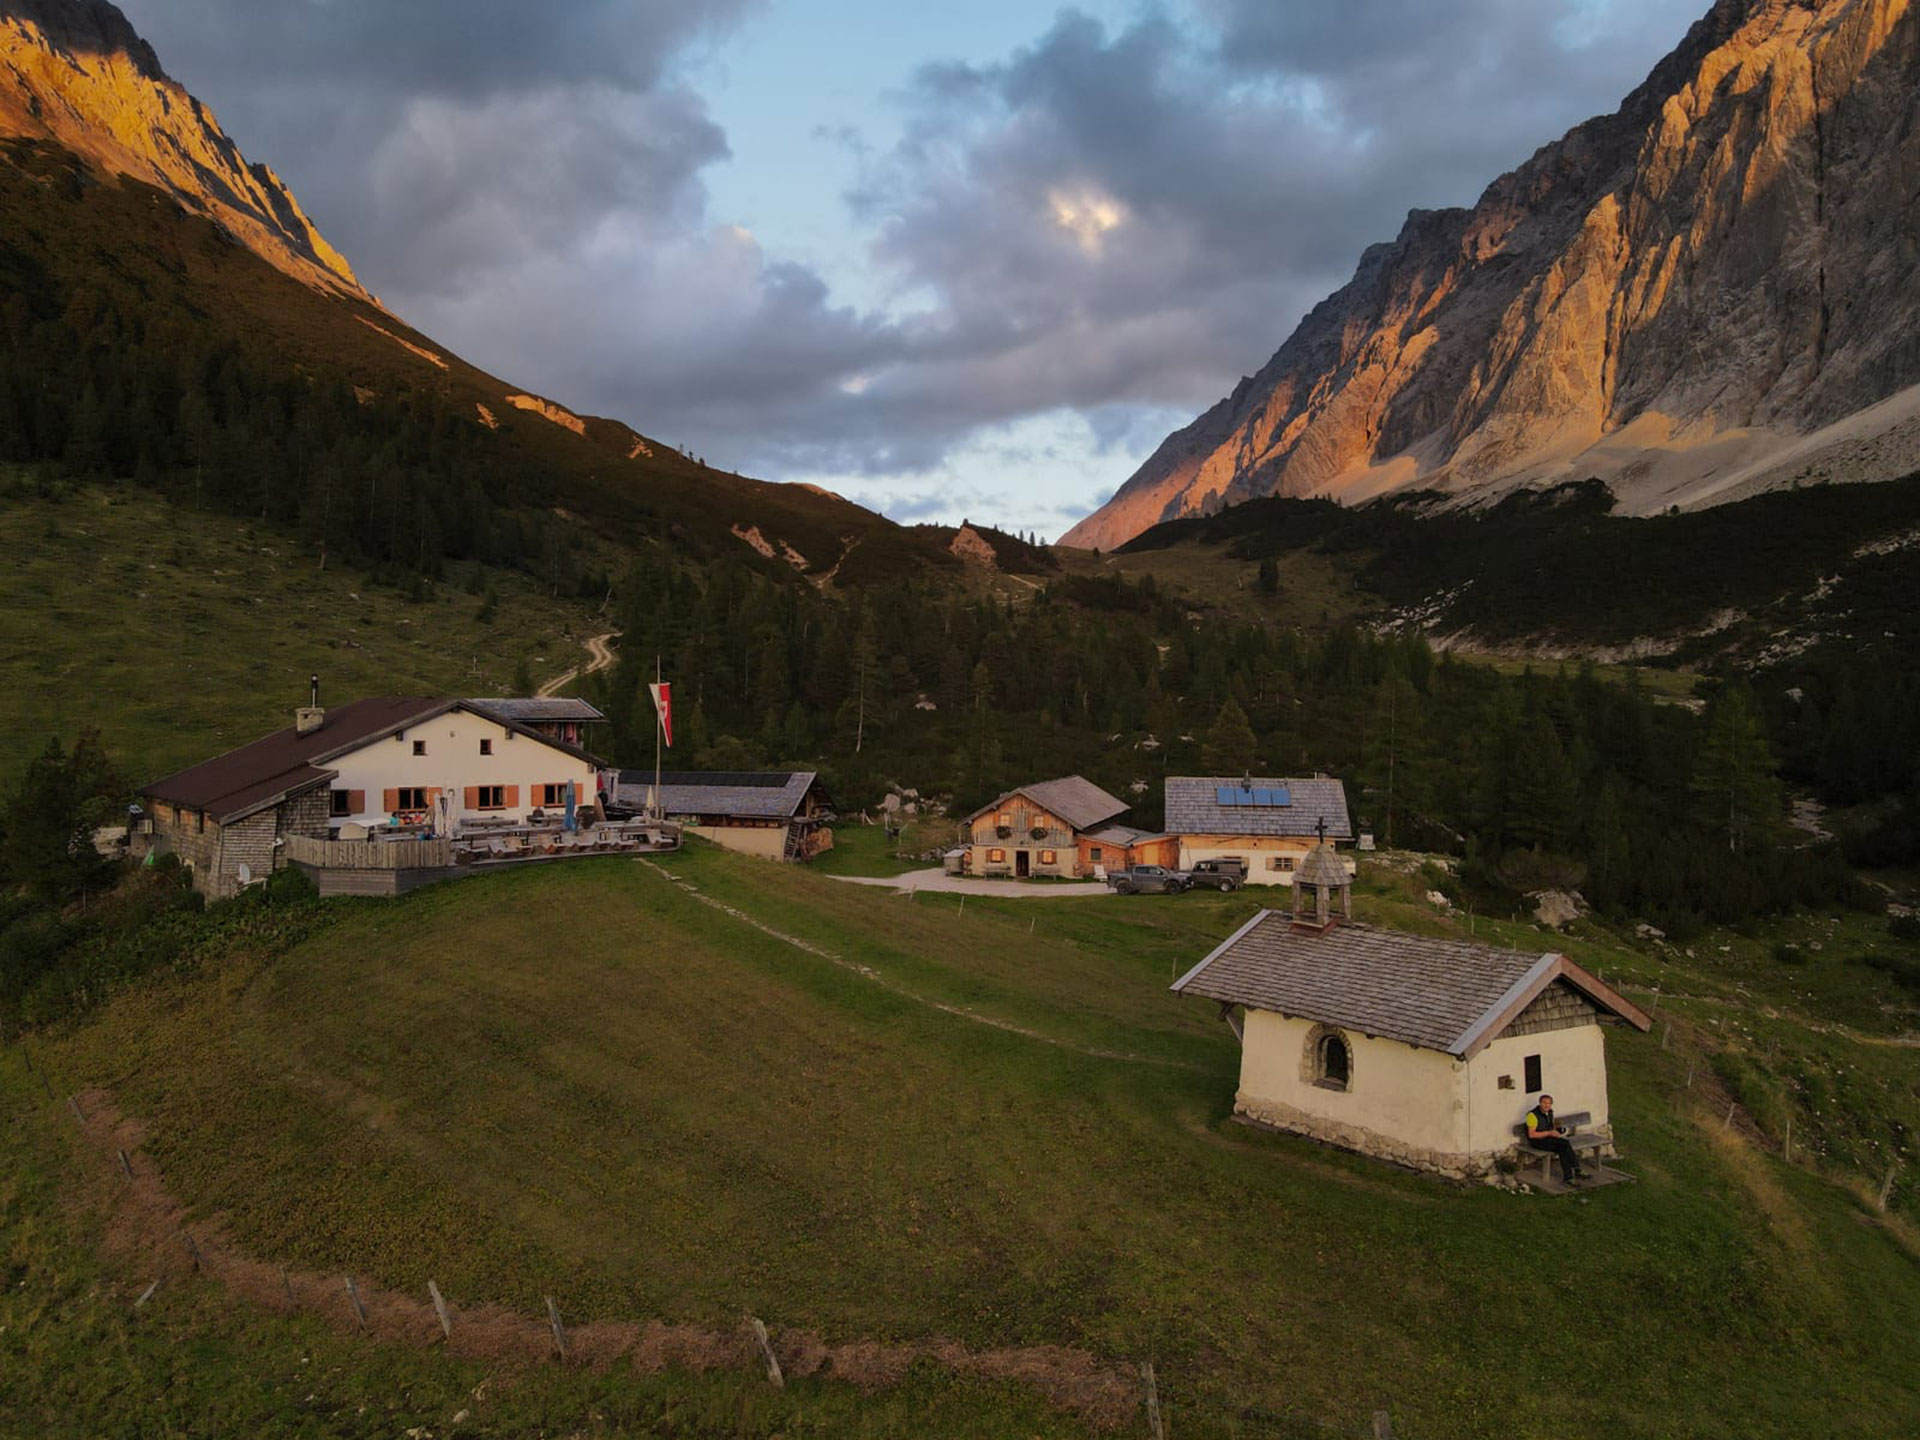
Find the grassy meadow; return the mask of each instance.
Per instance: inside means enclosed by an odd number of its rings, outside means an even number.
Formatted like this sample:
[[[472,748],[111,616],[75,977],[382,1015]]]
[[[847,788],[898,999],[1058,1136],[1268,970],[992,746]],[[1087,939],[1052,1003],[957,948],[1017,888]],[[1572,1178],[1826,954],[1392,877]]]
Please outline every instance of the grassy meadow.
[[[374,694],[509,694],[520,666],[541,680],[582,663],[584,636],[606,629],[585,606],[552,597],[522,574],[464,566],[418,599],[343,568],[324,570],[284,531],[178,505],[130,487],[58,487],[51,495],[0,468],[0,543],[12,559],[0,572],[0,662],[10,682],[0,689],[0,775],[12,775],[54,735],[68,741],[82,724],[97,725],[112,756],[145,780],[287,725],[293,708],[306,702],[309,675],[321,675],[323,701]],[[489,588],[498,597],[490,618],[479,618]]]
[[[281,954],[236,949],[128,992],[87,1021],[30,1042],[62,1093],[97,1087],[130,1118],[188,1216],[256,1257],[421,1295],[432,1276],[453,1300],[538,1315],[548,1294],[583,1321],[662,1321],[728,1328],[745,1312],[832,1343],[952,1340],[974,1349],[1059,1345],[1114,1366],[1151,1361],[1179,1436],[1359,1433],[1385,1408],[1399,1436],[1911,1435],[1920,1423],[1910,1338],[1920,1324],[1920,1266],[1910,1225],[1870,1203],[1871,1156],[1786,1164],[1758,1113],[1722,1122],[1737,1053],[1761,1082],[1793,1065],[1839,1067],[1829,1101],[1913,1117],[1911,1012],[1850,993],[1853,972],[1804,963],[1757,997],[1767,952],[1636,949],[1593,927],[1562,947],[1631,988],[1660,984],[1671,1037],[1610,1033],[1615,1121],[1638,1183],[1560,1200],[1455,1186],[1230,1122],[1238,1050],[1209,1007],[1169,996],[1167,981],[1254,911],[1244,893],[1068,902],[906,897],[698,847],[653,863],[607,858],[540,867],[335,910],[322,933]],[[916,1366],[903,1389],[866,1395],[818,1377],[774,1400],[737,1376],[524,1374],[500,1387],[583,1434],[890,1433],[854,1427],[908,1412],[919,1435],[1078,1434],[1081,1422],[1034,1399]],[[86,1214],[53,1204],[54,1180],[83,1198],[99,1163],[57,1153],[58,1107],[35,1102],[11,1056],[5,1082],[36,1160],[5,1194],[30,1284],[63,1284],[105,1333],[130,1326],[100,1287],[134,1283],[85,1257]],[[272,1354],[349,1346],[306,1321],[260,1316],[189,1287],[151,1313],[222,1363],[241,1330],[263,1330]],[[1425,876],[1371,866],[1360,901],[1371,918],[1450,933],[1466,923],[1424,903]],[[109,1418],[166,1381],[158,1357],[123,1337],[124,1387],[75,1401],[62,1423]],[[468,1422],[434,1434],[536,1434],[525,1409]],[[362,1341],[378,1376],[405,1377],[432,1358]],[[1541,1344],[1556,1357],[1553,1389],[1521,1383]],[[597,1429],[557,1417],[571,1404],[632,1417]],[[27,1383],[34,1414],[55,1414],[58,1388],[43,1376]],[[1475,933],[1546,947],[1528,927],[1477,922]],[[445,1421],[452,1380],[423,1389]],[[679,1394],[682,1422],[657,1418]]]

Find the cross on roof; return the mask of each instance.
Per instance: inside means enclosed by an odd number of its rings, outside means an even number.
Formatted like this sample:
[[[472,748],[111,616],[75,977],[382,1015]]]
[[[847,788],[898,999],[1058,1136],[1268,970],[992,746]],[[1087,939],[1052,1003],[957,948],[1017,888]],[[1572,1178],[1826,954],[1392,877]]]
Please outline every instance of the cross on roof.
[[[1320,843],[1324,845],[1326,838],[1326,834],[1328,826],[1326,818],[1323,814],[1319,819],[1316,826],[1316,830]]]

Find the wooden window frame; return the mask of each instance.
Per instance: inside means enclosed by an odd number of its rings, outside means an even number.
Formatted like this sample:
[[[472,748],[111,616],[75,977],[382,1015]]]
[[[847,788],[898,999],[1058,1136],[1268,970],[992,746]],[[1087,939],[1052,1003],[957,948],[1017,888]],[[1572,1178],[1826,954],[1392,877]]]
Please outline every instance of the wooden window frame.
[[[1058,861],[1057,851],[1052,849],[1044,849],[1039,852],[1039,863],[1043,865],[1057,865]]]
[[[476,810],[502,810],[508,808],[505,801],[505,785],[483,785],[476,788]]]
[[[1542,1055],[1534,1054],[1523,1058],[1523,1071],[1525,1079],[1524,1089],[1531,1094],[1543,1091]]]
[[[394,808],[394,812],[409,811],[422,811],[429,808],[424,787],[396,787],[396,802]],[[410,798],[418,803],[408,803]]]
[[[417,757],[424,757],[427,753],[427,742],[422,739],[415,739],[412,743],[412,754]]]
[[[482,737],[479,741],[479,753],[483,756],[491,756],[493,753],[493,742],[491,737]]]
[[[348,790],[334,789],[329,791],[329,818],[337,819],[350,817],[354,813],[351,807],[352,792]]]
[[[1006,864],[1006,852],[1004,848],[994,847],[988,849],[987,864]]]

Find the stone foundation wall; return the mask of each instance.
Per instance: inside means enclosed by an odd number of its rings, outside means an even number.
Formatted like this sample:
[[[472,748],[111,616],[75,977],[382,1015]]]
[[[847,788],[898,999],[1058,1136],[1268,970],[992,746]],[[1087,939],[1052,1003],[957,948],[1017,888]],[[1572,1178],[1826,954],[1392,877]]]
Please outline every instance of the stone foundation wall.
[[[1464,1179],[1481,1177],[1492,1170],[1501,1152],[1474,1154],[1442,1152],[1419,1147],[1361,1127],[1340,1123],[1276,1101],[1250,1096],[1243,1092],[1236,1096],[1234,1113],[1258,1124],[1296,1134],[1411,1168],[1438,1173],[1453,1178]]]
[[[1364,1128],[1335,1122],[1280,1102],[1237,1094],[1234,1115],[1259,1126],[1295,1134],[1410,1168],[1463,1180],[1484,1178],[1496,1172],[1501,1161],[1521,1146],[1521,1142],[1492,1151],[1473,1153],[1450,1153],[1421,1148]],[[1604,1159],[1617,1155],[1610,1126],[1593,1127],[1607,1142],[1598,1153]]]

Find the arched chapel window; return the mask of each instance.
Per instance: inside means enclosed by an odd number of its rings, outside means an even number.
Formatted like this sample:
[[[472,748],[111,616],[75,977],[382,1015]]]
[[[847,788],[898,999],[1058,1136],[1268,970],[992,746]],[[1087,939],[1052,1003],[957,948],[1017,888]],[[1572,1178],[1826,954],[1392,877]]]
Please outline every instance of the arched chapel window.
[[[1337,1033],[1323,1036],[1319,1043],[1317,1061],[1317,1077],[1320,1083],[1330,1088],[1345,1090],[1349,1087],[1351,1068],[1351,1055],[1347,1041]]]

